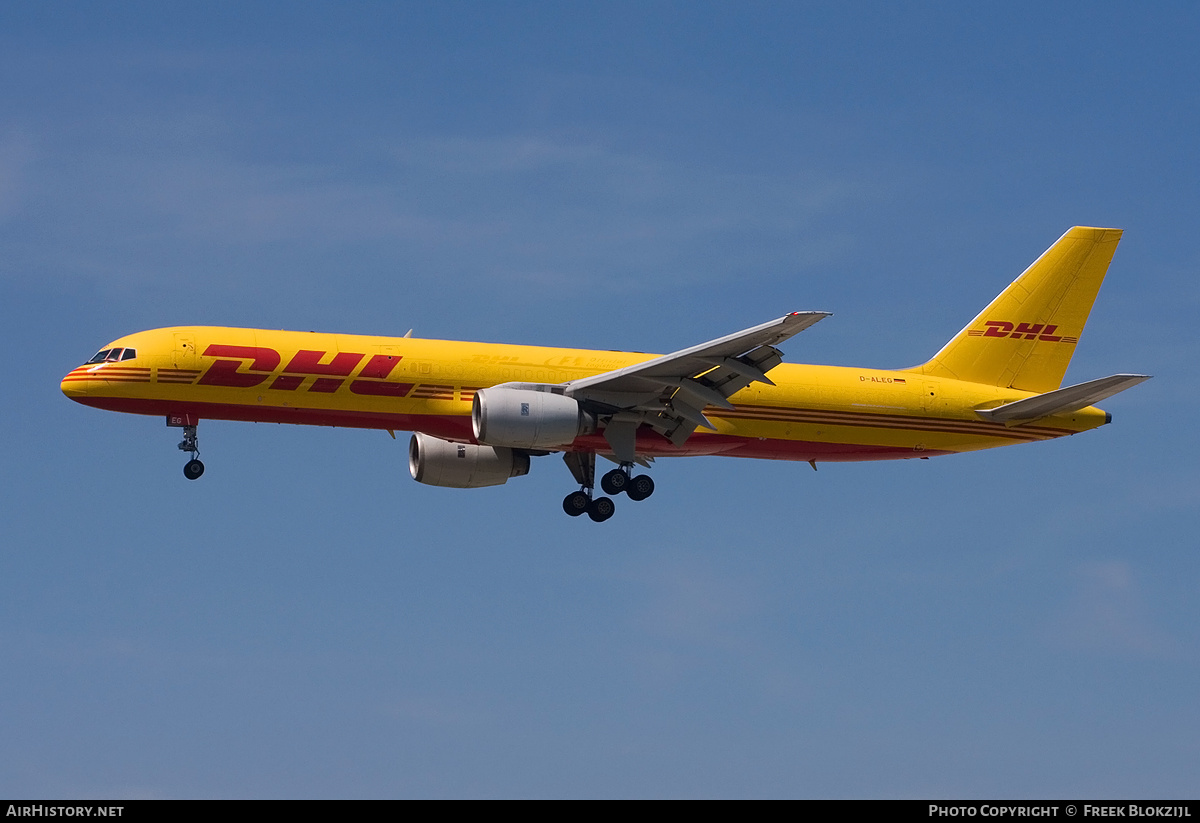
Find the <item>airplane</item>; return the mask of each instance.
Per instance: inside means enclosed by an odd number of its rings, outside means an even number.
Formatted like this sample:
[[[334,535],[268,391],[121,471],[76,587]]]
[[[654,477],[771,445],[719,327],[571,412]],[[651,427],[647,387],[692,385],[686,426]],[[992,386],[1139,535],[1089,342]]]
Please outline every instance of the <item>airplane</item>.
[[[1150,378],[1146,375],[1118,374],[1066,387],[1060,385],[1123,231],[1075,226],[1061,237],[935,355],[922,365],[897,370],[788,364],[777,346],[830,315],[822,311],[794,312],[753,327],[665,355],[422,339],[383,337],[201,326],[163,328],[120,337],[61,380],[66,396],[89,407],[161,417],[184,434],[177,448],[191,455],[183,470],[189,481],[202,476],[196,425],[204,419],[323,425],[412,432],[408,449],[410,475],[419,483],[452,488],[492,487],[528,473],[531,458],[560,452],[578,488],[562,501],[565,513],[603,523],[616,511],[612,498],[595,494],[597,455],[617,464],[598,483],[604,494],[642,501],[655,491],[651,476],[633,467],[648,467],[658,457],[712,455],[818,463],[923,458],[1062,437],[1099,427],[1113,418],[1093,404]]]

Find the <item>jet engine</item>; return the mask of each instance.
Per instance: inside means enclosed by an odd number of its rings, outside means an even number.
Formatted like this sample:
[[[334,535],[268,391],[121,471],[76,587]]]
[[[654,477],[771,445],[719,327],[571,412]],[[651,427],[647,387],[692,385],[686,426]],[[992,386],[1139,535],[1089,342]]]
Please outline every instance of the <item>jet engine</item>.
[[[472,424],[477,441],[490,445],[524,449],[551,449],[568,445],[578,436],[595,430],[595,420],[582,410],[575,399],[546,391],[499,386],[480,390],[474,396],[472,411]]]
[[[411,476],[418,482],[430,485],[455,488],[475,488],[505,484],[509,478],[527,474],[530,466],[530,455],[509,448],[453,443],[422,433],[416,433],[411,438],[409,448],[409,467]]]

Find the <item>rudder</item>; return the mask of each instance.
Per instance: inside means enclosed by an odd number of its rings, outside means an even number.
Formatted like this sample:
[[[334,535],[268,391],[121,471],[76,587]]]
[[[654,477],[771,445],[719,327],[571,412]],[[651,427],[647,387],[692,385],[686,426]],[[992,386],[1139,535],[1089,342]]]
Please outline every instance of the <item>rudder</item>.
[[[1115,228],[1073,227],[1061,237],[928,362],[911,370],[923,374],[1041,393],[1059,388],[1123,231]]]

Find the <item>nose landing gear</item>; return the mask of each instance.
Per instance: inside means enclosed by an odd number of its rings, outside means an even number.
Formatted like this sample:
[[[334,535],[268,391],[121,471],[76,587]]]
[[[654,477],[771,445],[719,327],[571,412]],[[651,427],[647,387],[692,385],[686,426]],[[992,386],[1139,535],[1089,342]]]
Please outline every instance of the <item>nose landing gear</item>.
[[[177,445],[180,450],[190,453],[192,459],[186,463],[183,470],[185,477],[189,480],[197,480],[203,473],[205,468],[203,463],[198,458],[199,452],[196,425],[184,425],[183,430],[183,440]]]

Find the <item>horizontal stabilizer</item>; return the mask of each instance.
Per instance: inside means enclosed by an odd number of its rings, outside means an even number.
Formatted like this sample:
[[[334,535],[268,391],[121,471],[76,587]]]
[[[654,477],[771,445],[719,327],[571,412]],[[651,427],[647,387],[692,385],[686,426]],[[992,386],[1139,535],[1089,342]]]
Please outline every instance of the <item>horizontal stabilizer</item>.
[[[1151,378],[1147,375],[1118,374],[1059,389],[991,409],[977,410],[977,414],[985,419],[1010,425],[1016,425],[1060,413],[1069,413],[1083,409],[1133,386]]]

